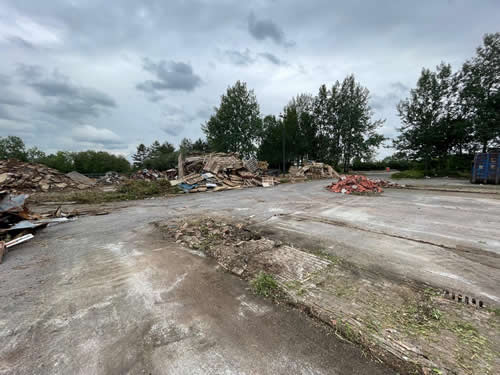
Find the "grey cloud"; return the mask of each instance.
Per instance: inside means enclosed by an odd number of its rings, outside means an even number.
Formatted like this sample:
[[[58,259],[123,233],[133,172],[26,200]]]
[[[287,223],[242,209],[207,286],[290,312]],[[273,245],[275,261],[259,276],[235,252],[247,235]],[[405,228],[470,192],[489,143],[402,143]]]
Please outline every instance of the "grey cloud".
[[[37,80],[43,76],[44,72],[43,68],[41,66],[35,65],[24,64],[20,63],[22,64],[18,64],[16,70],[16,74],[22,78],[25,82],[32,82],[36,80]]]
[[[248,16],[248,30],[251,35],[257,40],[262,41],[269,38],[277,44],[289,47],[294,45],[296,43],[292,41],[286,41],[285,35],[281,28],[277,25],[270,19],[264,19],[258,20],[253,12]]]
[[[258,55],[264,58],[270,62],[275,65],[286,65],[286,62],[283,61],[276,56],[271,53],[265,52],[261,53]]]
[[[177,136],[182,133],[182,131],[186,128],[182,125],[176,124],[171,124],[173,125],[168,125],[163,127],[162,130],[169,135],[173,136]]]
[[[242,52],[235,50],[227,50],[226,49],[225,54],[233,64],[241,66],[247,66],[252,64],[256,61],[255,57],[252,56],[250,50],[247,48],[246,50]]]
[[[0,120],[6,120],[15,121],[19,120],[17,117],[12,115],[8,110],[8,109],[3,106],[0,106]]]
[[[33,44],[26,40],[18,36],[12,36],[8,37],[8,39],[11,43],[19,47],[21,47],[29,49],[34,49],[36,48]]]
[[[399,82],[395,82],[391,83],[391,88],[392,88],[397,91],[402,92],[407,92],[411,89],[409,87],[398,81]]]
[[[42,67],[30,65],[20,65],[17,70],[18,74],[22,77],[23,81],[27,86],[32,88],[36,93],[45,99],[44,103],[37,109],[42,112],[60,119],[69,120],[73,120],[77,122],[81,122],[90,117],[98,117],[108,109],[113,108],[117,106],[115,100],[107,94],[96,89],[75,84],[66,76],[55,71],[50,75],[46,75]]]
[[[109,129],[103,128],[97,128],[93,126],[89,125],[85,125],[73,129],[71,135],[73,140],[80,142],[84,142],[102,145],[123,145],[121,138],[115,133]]]
[[[137,89],[145,92],[150,95],[150,100],[156,101],[161,99],[161,94],[158,92],[169,90],[190,92],[194,90],[202,84],[202,80],[198,75],[194,73],[193,69],[189,63],[160,60],[157,64],[148,58],[144,59],[143,69],[154,75],[157,80],[148,80],[136,85]]]

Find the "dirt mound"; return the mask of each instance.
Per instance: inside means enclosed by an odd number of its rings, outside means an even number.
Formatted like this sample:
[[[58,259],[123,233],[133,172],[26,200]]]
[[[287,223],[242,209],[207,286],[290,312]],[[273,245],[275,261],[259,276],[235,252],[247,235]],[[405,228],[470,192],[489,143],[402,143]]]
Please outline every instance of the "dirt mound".
[[[75,183],[87,185],[92,185],[96,184],[96,181],[78,172],[74,171],[71,172],[66,174],[66,176],[72,179]]]
[[[40,192],[59,191],[67,189],[87,189],[88,185],[76,182],[69,177],[58,171],[44,165],[28,163],[13,159],[0,161],[0,190],[5,190],[11,192]]]

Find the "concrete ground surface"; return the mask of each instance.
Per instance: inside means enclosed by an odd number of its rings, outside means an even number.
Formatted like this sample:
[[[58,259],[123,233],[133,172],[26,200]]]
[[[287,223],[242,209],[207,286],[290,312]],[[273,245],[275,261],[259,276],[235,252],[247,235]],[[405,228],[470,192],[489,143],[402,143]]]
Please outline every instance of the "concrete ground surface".
[[[417,280],[442,288],[450,288],[495,304],[500,303],[500,200],[495,195],[387,189],[381,196],[349,196],[327,192],[324,188],[330,181],[323,181],[212,193],[186,195],[170,199],[157,199],[134,202],[105,216],[83,217],[73,222],[48,228],[10,253],[0,268],[0,374],[122,373],[185,374],[277,374],[391,374],[389,370],[363,356],[358,348],[341,342],[298,312],[253,296],[243,281],[218,269],[214,261],[179,247],[165,244],[149,223],[185,215],[219,215],[250,218],[260,227],[288,241],[318,246],[336,255],[393,277]]]

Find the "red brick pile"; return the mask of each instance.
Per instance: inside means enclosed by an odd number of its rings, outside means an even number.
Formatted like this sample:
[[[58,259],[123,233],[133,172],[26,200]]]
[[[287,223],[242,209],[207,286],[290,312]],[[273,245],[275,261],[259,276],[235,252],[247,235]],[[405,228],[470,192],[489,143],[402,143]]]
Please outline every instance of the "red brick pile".
[[[337,183],[333,183],[327,187],[328,191],[345,194],[358,193],[365,193],[370,192],[379,193],[383,192],[382,187],[387,185],[386,181],[380,180],[371,180],[365,176],[359,175],[342,175]]]

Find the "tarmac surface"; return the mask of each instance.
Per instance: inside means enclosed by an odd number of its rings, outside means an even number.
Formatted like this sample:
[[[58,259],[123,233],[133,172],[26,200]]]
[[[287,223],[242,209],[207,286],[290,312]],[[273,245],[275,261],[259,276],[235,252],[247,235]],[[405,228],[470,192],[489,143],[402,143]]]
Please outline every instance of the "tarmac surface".
[[[342,341],[299,312],[252,295],[245,282],[219,269],[214,261],[176,245],[166,244],[154,229],[152,222],[187,215],[218,215],[250,219],[272,235],[306,246],[319,246],[336,255],[395,278],[410,279],[476,296],[492,304],[500,303],[500,201],[496,195],[388,189],[380,196],[350,196],[326,192],[328,180],[306,183],[212,193],[191,194],[169,199],[156,199],[133,202],[105,216],[83,217],[73,222],[48,228],[38,233],[33,241],[21,245],[7,255],[0,269],[0,374],[144,374],[392,374],[390,370],[364,356],[359,348]]]

